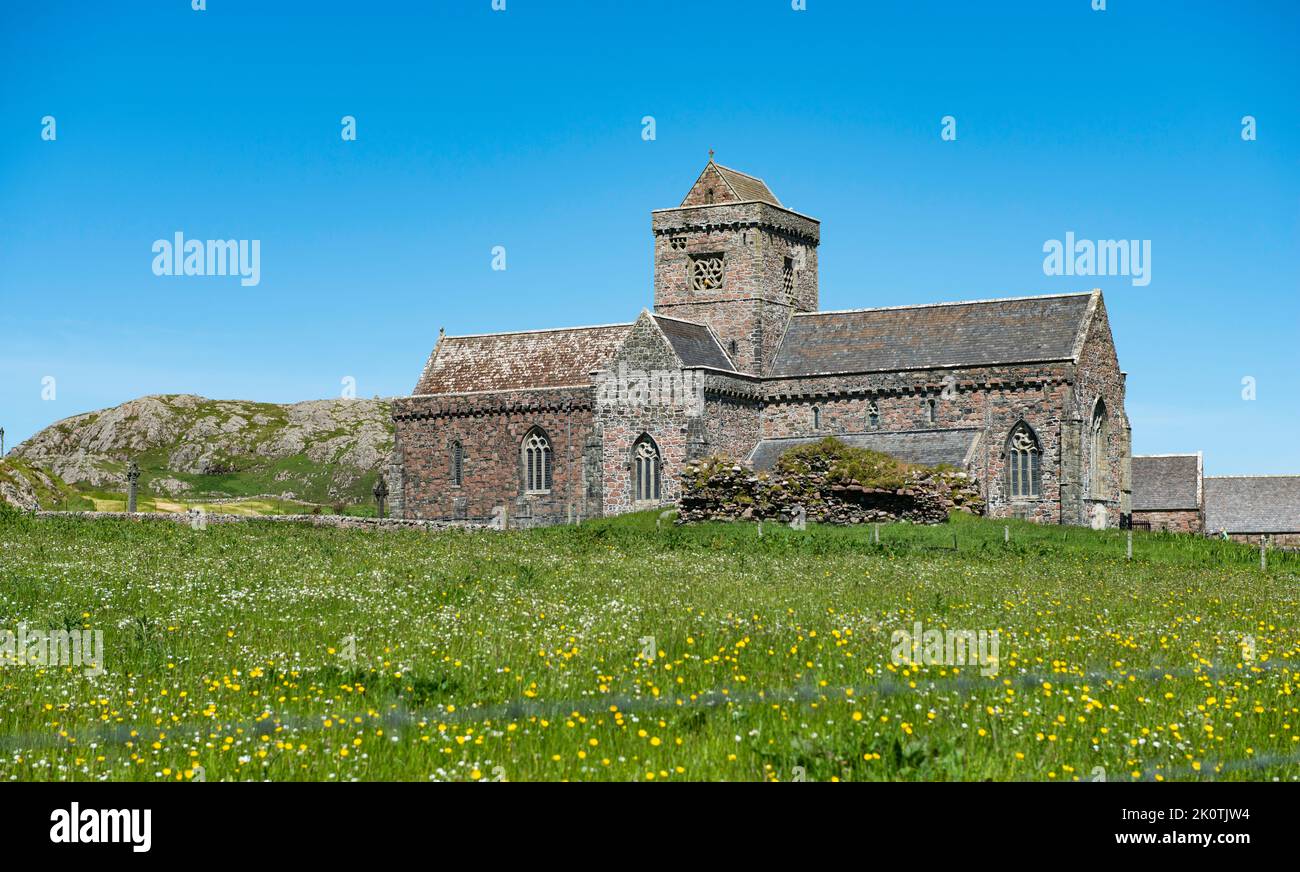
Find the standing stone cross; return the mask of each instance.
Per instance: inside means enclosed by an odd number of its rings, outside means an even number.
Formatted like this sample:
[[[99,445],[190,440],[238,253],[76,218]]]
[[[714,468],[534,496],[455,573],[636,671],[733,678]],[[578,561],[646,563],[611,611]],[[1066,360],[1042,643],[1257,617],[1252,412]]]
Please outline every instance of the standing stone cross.
[[[132,459],[129,464],[126,476],[128,484],[127,505],[127,513],[135,513],[137,510],[137,495],[138,481],[140,477],[140,470],[136,461]]]
[[[373,494],[377,502],[378,518],[385,518],[385,502],[388,495],[388,490],[385,479],[382,474],[377,480],[373,489]]]

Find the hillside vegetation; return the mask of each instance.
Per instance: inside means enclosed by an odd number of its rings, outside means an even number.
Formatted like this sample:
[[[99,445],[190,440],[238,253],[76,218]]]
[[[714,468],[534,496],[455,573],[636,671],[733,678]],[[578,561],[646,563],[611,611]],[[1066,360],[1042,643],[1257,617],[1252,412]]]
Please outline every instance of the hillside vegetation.
[[[887,525],[874,545],[871,528],[810,526],[802,533],[777,524],[659,524],[655,512],[529,532],[356,532],[265,522],[194,529],[176,524],[33,519],[0,511],[0,628],[103,630],[105,672],[15,664],[0,671],[0,779],[47,779],[784,780],[989,779],[1066,780],[1298,779],[1300,740],[1295,671],[1300,651],[1300,560],[1275,552],[1262,572],[1256,551],[1232,543],[1159,534],[1134,534],[1134,560],[1126,560],[1124,533],[997,522],[961,515],[940,526]],[[999,632],[998,669],[897,660],[894,633],[926,629]]]
[[[259,497],[272,509],[309,504],[369,504],[371,488],[394,443],[388,402],[380,400],[346,399],[312,401],[289,405],[208,399],[191,395],[146,396],[106,410],[69,417],[46,428],[14,449],[7,458],[12,473],[38,471],[51,481],[41,494],[43,507],[119,510],[125,506],[126,468],[133,457],[141,468],[140,508],[179,511],[189,504],[221,499]]]

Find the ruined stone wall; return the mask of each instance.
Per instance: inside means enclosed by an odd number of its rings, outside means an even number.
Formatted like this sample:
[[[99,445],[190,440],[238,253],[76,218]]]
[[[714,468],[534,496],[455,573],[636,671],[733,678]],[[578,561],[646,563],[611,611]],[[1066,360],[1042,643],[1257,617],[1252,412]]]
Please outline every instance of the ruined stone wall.
[[[600,513],[600,481],[587,475],[592,468],[588,454],[593,435],[594,390],[590,387],[406,397],[394,402],[393,416],[402,469],[402,517],[490,521],[497,507],[506,505],[511,527],[564,522],[571,517],[590,517]],[[520,450],[525,436],[535,426],[542,428],[552,445],[552,487],[547,494],[525,494]],[[463,447],[461,486],[453,484],[451,470],[451,444],[458,439]]]

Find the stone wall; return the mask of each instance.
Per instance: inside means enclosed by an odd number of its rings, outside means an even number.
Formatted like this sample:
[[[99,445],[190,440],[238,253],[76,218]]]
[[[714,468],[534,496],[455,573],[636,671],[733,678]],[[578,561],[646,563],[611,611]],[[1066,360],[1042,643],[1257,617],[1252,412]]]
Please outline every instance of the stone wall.
[[[1067,399],[1072,368],[1067,362],[1029,365],[772,379],[766,381],[767,398],[762,417],[762,438],[831,435],[842,433],[971,427],[985,431],[974,469],[983,488],[990,517],[1018,517],[1046,523],[1060,522],[1061,411]],[[1011,502],[1006,491],[1006,441],[1012,428],[1022,419],[1034,430],[1043,453],[1040,499]],[[872,402],[880,414],[878,424],[873,429],[870,416]],[[821,429],[813,429],[814,409],[819,411]],[[934,422],[930,423],[928,401],[934,401]]]
[[[1300,532],[1288,532],[1267,534],[1251,533],[1229,533],[1229,538],[1233,541],[1258,547],[1262,535],[1266,538],[1268,547],[1285,548],[1289,549],[1300,548]]]
[[[1129,510],[1131,499],[1131,431],[1125,410],[1125,376],[1120,370],[1104,303],[1098,297],[1083,343],[1078,352],[1079,362],[1076,368],[1072,395],[1064,413],[1065,420],[1074,425],[1078,434],[1078,458],[1072,460],[1078,467],[1078,493],[1063,501],[1063,522],[1088,525],[1093,505],[1103,505],[1107,514],[1107,527],[1118,527],[1121,513]],[[1093,492],[1089,448],[1093,411],[1099,398],[1104,402],[1109,420],[1109,444],[1105,453],[1105,487],[1101,493]]]
[[[502,505],[506,507],[511,527],[555,523],[600,514],[600,481],[588,476],[593,436],[594,388],[560,388],[401,398],[394,402],[396,445],[402,456],[402,517],[488,522]],[[552,447],[552,487],[548,493],[525,494],[520,455],[524,437],[535,427],[541,427]],[[461,486],[453,485],[451,473],[451,444],[458,439],[463,449]]]
[[[482,529],[484,525],[465,522],[362,517],[339,515],[241,515],[205,512],[202,520],[207,525],[256,522],[298,523],[321,527],[368,529],[406,529],[439,530],[458,528],[465,529]],[[32,514],[38,518],[70,518],[84,520],[168,521],[188,525],[192,525],[192,517],[190,513],[140,512],[136,513],[85,511],[37,511]]]
[[[1204,527],[1202,514],[1196,510],[1168,510],[1164,511],[1132,511],[1132,518],[1135,524],[1144,523],[1149,524],[1150,531],[1154,532],[1161,531],[1177,533],[1201,533]]]
[[[653,212],[655,310],[666,315],[707,324],[715,330],[739,370],[760,375],[769,365],[793,311],[816,311],[818,304],[817,249],[820,231],[818,221],[766,203],[755,202],[692,206]],[[691,290],[690,263],[695,256],[720,253],[725,261],[722,287],[705,291]],[[790,293],[784,287],[784,266],[786,257],[793,263],[794,281]]]

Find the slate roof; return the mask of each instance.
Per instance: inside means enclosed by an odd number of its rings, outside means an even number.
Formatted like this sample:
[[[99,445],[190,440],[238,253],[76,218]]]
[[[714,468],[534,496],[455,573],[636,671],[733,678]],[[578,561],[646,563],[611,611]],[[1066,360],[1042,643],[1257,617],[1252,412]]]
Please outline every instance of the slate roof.
[[[705,325],[660,315],[652,315],[659,327],[668,339],[675,352],[686,367],[702,366],[729,371],[735,371],[732,363],[723,350],[715,334]]]
[[[590,371],[603,367],[609,361],[618,345],[630,332],[631,324],[610,325],[440,338],[414,390],[415,395],[559,387],[591,384]]]
[[[933,466],[943,462],[964,468],[973,459],[981,431],[973,428],[962,428],[847,434],[829,434],[850,445],[881,452],[906,462]],[[825,436],[767,439],[761,440],[749,455],[748,461],[756,471],[772,469],[781,454],[790,448],[819,441]]]
[[[1138,511],[1180,510],[1198,510],[1201,506],[1202,485],[1202,459],[1200,454],[1164,455],[1133,456],[1131,465],[1132,509]]]
[[[768,376],[796,376],[823,373],[873,372],[966,366],[981,366],[1072,359],[1095,291],[1083,293],[817,313],[798,313],[792,318]]]
[[[1215,534],[1225,529],[1230,533],[1269,533],[1300,532],[1300,476],[1245,476],[1205,477],[1204,485],[1206,520],[1205,527],[1208,533]]]
[[[725,182],[740,201],[762,201],[784,208],[774,194],[761,179],[714,163],[714,167]]]

